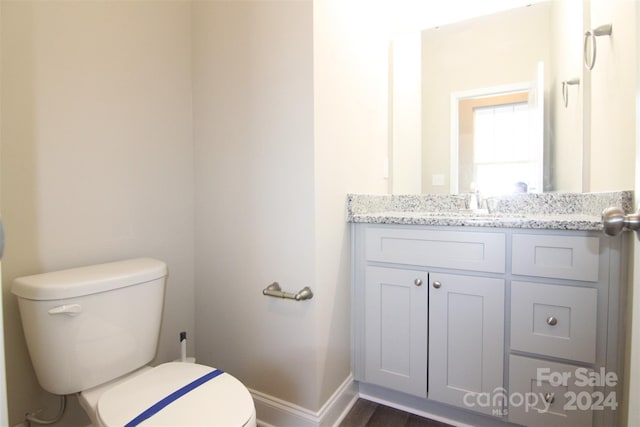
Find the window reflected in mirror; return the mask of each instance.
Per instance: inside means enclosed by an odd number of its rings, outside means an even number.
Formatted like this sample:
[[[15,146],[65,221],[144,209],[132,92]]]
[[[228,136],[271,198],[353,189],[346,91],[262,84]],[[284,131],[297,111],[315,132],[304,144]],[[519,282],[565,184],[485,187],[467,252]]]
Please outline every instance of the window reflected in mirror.
[[[528,91],[499,94],[463,99],[459,101],[459,176],[460,192],[478,191],[485,195],[497,195],[515,192],[538,191],[539,167],[536,142],[530,137],[534,133],[530,127],[531,111]]]

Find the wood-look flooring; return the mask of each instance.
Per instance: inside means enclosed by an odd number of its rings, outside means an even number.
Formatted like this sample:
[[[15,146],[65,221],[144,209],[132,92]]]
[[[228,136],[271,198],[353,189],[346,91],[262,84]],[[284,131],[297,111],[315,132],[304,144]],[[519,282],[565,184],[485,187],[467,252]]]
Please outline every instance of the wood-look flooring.
[[[341,423],[339,427],[452,427],[449,425],[438,421],[432,420],[408,413],[363,399],[358,399],[356,403]]]

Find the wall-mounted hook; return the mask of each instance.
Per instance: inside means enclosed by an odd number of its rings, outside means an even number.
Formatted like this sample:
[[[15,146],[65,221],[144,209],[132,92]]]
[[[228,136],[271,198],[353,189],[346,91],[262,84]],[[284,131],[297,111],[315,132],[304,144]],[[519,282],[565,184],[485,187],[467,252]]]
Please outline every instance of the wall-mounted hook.
[[[592,70],[595,66],[597,51],[597,46],[596,37],[605,36],[611,36],[612,32],[612,24],[607,24],[598,27],[594,29],[586,31],[584,35],[584,45],[583,49],[584,61],[585,65],[588,70]],[[591,40],[591,56],[587,55],[589,40]]]
[[[569,80],[562,81],[562,95],[564,107],[567,108],[568,106],[568,87],[572,85],[579,85],[581,80],[577,77]]]

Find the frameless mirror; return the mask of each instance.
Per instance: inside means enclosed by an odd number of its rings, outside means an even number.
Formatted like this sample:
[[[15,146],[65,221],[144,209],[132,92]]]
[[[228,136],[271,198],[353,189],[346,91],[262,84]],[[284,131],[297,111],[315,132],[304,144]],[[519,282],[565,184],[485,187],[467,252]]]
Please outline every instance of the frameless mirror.
[[[452,193],[478,191],[488,195],[516,191],[582,191],[582,88],[579,83],[582,70],[582,11],[578,1],[547,1],[417,32],[398,35],[392,41],[390,124],[391,131],[390,176],[392,193]]]

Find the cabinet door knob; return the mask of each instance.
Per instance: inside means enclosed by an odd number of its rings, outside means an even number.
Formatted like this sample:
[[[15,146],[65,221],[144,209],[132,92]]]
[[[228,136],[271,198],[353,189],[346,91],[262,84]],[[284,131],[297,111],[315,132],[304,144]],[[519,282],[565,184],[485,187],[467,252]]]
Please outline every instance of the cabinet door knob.
[[[555,326],[558,322],[557,318],[553,317],[555,316],[551,316],[546,319],[547,324],[551,326]]]
[[[415,286],[421,286],[422,284],[422,280],[418,278],[417,277],[414,281]]]
[[[434,288],[439,289],[441,286],[441,282],[437,281],[434,281],[432,285]]]

